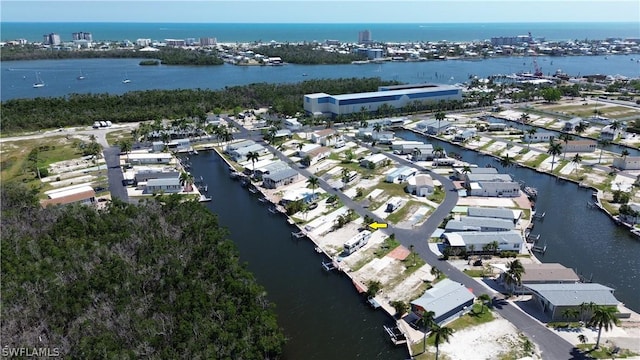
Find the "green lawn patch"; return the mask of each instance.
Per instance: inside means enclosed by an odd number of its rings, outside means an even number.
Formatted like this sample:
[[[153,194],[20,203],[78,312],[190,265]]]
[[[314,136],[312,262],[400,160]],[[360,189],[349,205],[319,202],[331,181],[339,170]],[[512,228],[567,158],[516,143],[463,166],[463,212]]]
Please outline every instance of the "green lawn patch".
[[[130,130],[118,130],[116,131],[112,131],[106,134],[106,139],[110,146],[111,145],[116,145],[116,143],[122,140],[129,140],[133,142],[133,138]]]
[[[484,275],[484,271],[482,270],[466,269],[462,271],[470,277],[476,277],[476,278],[485,276]]]
[[[443,201],[446,195],[445,191],[438,187],[439,188],[435,188],[434,193],[428,198],[429,200],[439,204]]]
[[[594,349],[595,344],[578,344],[577,347],[580,352],[590,358],[597,359],[629,358],[627,357],[637,356],[638,354],[634,353],[627,349],[620,349],[616,352],[614,348],[601,345],[598,349]]]
[[[399,209],[396,210],[387,217],[386,221],[396,224],[401,221],[405,220],[407,216],[418,208],[421,204],[414,200],[409,200],[406,204]]]
[[[376,248],[374,253],[377,258],[381,258],[385,256],[394,249],[398,247],[400,244],[398,241],[391,237],[387,237],[383,242],[382,244],[381,244]]]
[[[528,161],[524,162],[524,165],[534,168],[537,168],[541,163],[547,159],[550,155],[546,154],[540,154]]]

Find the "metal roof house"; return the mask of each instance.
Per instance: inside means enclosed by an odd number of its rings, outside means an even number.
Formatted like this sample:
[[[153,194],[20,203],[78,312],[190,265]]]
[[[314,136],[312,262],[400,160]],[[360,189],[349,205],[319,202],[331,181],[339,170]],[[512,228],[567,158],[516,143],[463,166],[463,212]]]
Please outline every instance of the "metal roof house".
[[[406,191],[411,194],[418,196],[428,196],[432,194],[434,190],[435,186],[434,182],[430,175],[426,174],[418,174],[414,176],[407,179]]]
[[[530,294],[531,292],[527,285],[544,284],[574,284],[580,282],[580,278],[573,269],[568,268],[558,263],[523,263],[524,272],[521,278],[522,285],[508,284],[504,281],[506,274],[506,268],[501,268],[502,272],[500,275],[499,280],[508,291],[519,294]]]
[[[383,154],[379,153],[377,154],[373,154],[366,157],[360,161],[360,166],[365,167],[370,167],[372,163],[374,165],[372,166],[377,166],[383,163],[384,162],[390,160]]]
[[[443,100],[462,100],[462,89],[451,85],[437,85],[421,84],[420,87],[393,89],[382,91],[350,94],[334,95],[324,93],[306,94],[303,99],[304,109],[307,114],[322,114],[334,116],[342,115],[360,112],[363,108],[368,112],[375,112],[381,105],[386,104],[395,108],[400,108],[413,101],[424,101],[437,102]]]
[[[615,307],[620,303],[613,294],[614,289],[595,283],[574,283],[570,284],[531,284],[527,285],[533,295],[531,300],[539,305],[544,313],[550,317],[551,321],[562,320],[566,320],[563,315],[564,310],[571,308],[578,308],[583,303],[593,303],[599,306],[610,306]]]
[[[507,219],[476,217],[462,216],[458,219],[453,219],[447,222],[445,228],[445,232],[472,231],[507,231],[515,229],[515,224],[508,219]]]
[[[470,310],[475,298],[472,292],[462,284],[453,281],[449,279],[443,279],[437,283],[430,289],[426,290],[424,294],[411,302],[411,309],[413,313],[419,314],[425,311],[432,311],[435,313],[434,320],[437,324],[441,324],[460,316]]]
[[[263,176],[263,186],[266,188],[274,189],[280,186],[286,185],[291,183],[295,181],[298,177],[298,172],[292,168],[288,168],[276,172],[268,174]]]
[[[51,190],[46,192],[48,199],[41,201],[41,205],[44,207],[51,205],[66,205],[80,203],[78,204],[90,205],[96,202],[95,198],[96,194],[93,188],[89,185],[76,185],[53,190]]]
[[[177,193],[181,192],[183,188],[178,177],[173,178],[169,178],[151,179],[147,181],[144,190],[144,194],[151,194],[164,192],[165,193]]]
[[[485,217],[496,218],[509,219],[516,223],[520,219],[522,215],[522,211],[515,211],[511,209],[503,208],[476,207],[475,207],[467,207],[467,216],[478,217]]]

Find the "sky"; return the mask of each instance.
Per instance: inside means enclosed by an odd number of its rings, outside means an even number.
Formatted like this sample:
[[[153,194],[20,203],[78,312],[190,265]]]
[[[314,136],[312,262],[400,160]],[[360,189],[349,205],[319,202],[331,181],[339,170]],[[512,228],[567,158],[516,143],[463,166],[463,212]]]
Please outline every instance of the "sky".
[[[217,23],[450,23],[539,22],[638,22],[640,31],[640,0],[415,0],[283,0],[279,1],[265,0],[217,0],[183,1],[147,0],[121,1],[117,0],[69,0],[65,1],[49,0],[0,0],[0,22],[98,22]]]

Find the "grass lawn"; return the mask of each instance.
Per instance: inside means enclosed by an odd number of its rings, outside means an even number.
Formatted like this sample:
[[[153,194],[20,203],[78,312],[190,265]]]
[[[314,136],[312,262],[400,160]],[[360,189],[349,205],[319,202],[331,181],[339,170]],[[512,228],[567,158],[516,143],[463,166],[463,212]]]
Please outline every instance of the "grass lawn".
[[[614,349],[611,347],[601,346],[597,349],[594,349],[595,343],[589,344],[580,344],[576,347],[580,350],[580,352],[590,358],[598,359],[602,359],[625,358],[630,357],[638,355],[626,349],[621,349],[616,353],[614,353]]]
[[[420,207],[420,203],[414,200],[409,200],[404,206],[390,214],[386,219],[389,222],[396,224],[401,221],[405,220],[408,215],[412,213]]]
[[[111,145],[115,145],[118,141],[127,139],[133,141],[132,135],[130,130],[116,130],[118,131],[113,131],[106,134],[106,138],[107,142]]]
[[[483,270],[479,270],[465,269],[463,272],[469,276],[474,277],[482,277],[484,276],[484,272]]]
[[[374,253],[377,258],[381,258],[385,256],[394,249],[400,245],[398,241],[391,237],[387,237],[379,247],[374,250]]]
[[[31,166],[28,159],[30,152],[43,144],[40,139],[31,139],[4,143],[3,147],[6,151],[0,157],[0,175],[3,181],[20,181],[30,186],[41,187],[40,181],[38,180],[36,172],[29,170]],[[37,164],[38,168],[46,168],[51,164],[56,162],[78,158],[82,156],[75,144],[79,140],[68,140],[63,136],[58,137],[52,137],[47,139],[47,147],[41,147],[41,151],[38,153]]]
[[[534,168],[537,168],[543,161],[547,159],[550,155],[546,154],[540,154],[531,160],[525,162],[524,165]]]

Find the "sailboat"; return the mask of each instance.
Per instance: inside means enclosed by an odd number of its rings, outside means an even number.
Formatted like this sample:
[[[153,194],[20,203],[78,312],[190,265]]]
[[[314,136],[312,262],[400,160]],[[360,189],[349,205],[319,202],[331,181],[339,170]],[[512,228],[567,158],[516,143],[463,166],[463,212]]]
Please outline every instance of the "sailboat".
[[[39,74],[40,73],[36,73],[36,82],[33,84],[33,88],[41,88],[45,86],[45,83],[40,79]]]
[[[125,77],[122,81],[123,84],[127,84],[131,82],[131,81],[128,77],[126,73],[125,72]]]
[[[85,78],[85,76],[83,74],[81,68],[80,70],[80,74],[81,75],[77,76],[77,80],[84,80]]]

